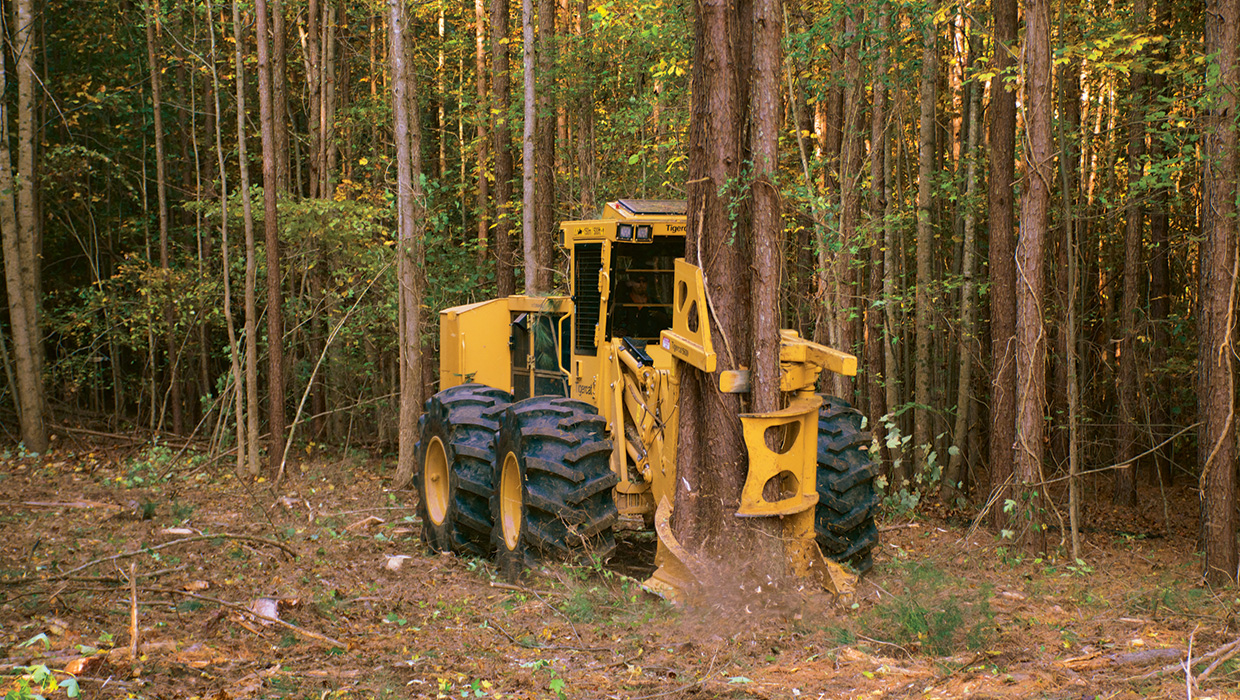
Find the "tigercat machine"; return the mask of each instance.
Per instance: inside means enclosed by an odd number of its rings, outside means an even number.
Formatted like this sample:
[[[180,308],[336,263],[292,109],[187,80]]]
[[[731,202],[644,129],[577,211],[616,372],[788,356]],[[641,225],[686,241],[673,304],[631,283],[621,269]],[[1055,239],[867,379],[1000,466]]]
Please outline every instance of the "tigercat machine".
[[[707,575],[676,541],[669,524],[675,509],[678,360],[711,373],[715,368],[702,269],[684,262],[685,202],[622,199],[605,205],[599,220],[563,222],[559,236],[570,260],[570,295],[542,297],[516,295],[447,309],[440,313],[440,390],[428,400],[419,427],[417,484],[424,539],[433,549],[495,557],[500,570],[510,578],[540,559],[585,554],[608,557],[615,548],[613,528],[620,520],[657,529],[656,571],[646,586],[669,597],[691,594]],[[832,592],[848,592],[854,579],[834,561],[867,571],[877,536],[874,520],[876,464],[868,457],[869,433],[861,429],[861,415],[840,399],[813,393],[822,370],[855,376],[857,358],[808,341],[788,329],[781,332],[781,385],[788,407],[774,413],[741,415],[750,462],[737,517],[781,517],[790,573],[817,576]],[[721,391],[747,392],[748,376],[743,371],[721,373]],[[771,427],[783,429],[781,450],[768,449],[762,436]]]

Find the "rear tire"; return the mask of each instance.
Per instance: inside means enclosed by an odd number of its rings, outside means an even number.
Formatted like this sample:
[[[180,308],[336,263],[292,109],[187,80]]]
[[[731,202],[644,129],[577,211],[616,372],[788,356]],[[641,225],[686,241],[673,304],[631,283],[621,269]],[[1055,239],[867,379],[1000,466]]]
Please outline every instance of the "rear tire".
[[[612,492],[618,477],[609,469],[612,445],[607,436],[606,425],[593,406],[578,400],[542,395],[511,404],[502,414],[495,447],[494,496],[491,501],[492,543],[496,551],[497,568],[507,580],[516,580],[526,568],[542,560],[556,560],[587,556],[606,561],[616,549],[613,527],[619,517]]]
[[[490,553],[492,478],[494,438],[499,425],[497,417],[513,398],[508,392],[478,384],[467,384],[450,388],[435,394],[426,402],[424,415],[419,419],[419,440],[415,448],[418,470],[414,482],[419,494],[417,513],[421,517],[423,540],[431,550],[483,556]]]
[[[862,415],[842,399],[823,395],[824,402],[819,413],[817,487],[819,498],[815,513],[815,531],[817,542],[827,558],[852,566],[862,574],[872,567],[872,550],[879,539],[874,517],[878,499],[873,483],[882,466],[872,460],[868,451],[872,439],[870,431],[862,429]]]

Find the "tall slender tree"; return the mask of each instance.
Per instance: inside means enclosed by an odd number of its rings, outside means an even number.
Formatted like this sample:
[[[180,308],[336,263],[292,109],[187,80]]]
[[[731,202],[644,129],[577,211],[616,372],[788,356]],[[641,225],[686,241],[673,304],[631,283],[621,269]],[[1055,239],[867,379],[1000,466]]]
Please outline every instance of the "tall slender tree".
[[[399,347],[400,403],[398,464],[395,480],[399,488],[411,482],[415,467],[414,447],[417,436],[417,419],[423,403],[423,355],[421,319],[424,265],[423,231],[424,207],[421,183],[421,131],[414,100],[414,89],[405,36],[406,17],[403,0],[388,0],[393,113],[397,163],[399,315],[400,319]]]
[[[933,334],[932,298],[933,276],[932,259],[934,243],[933,210],[933,184],[937,129],[935,119],[936,86],[938,81],[936,32],[933,4],[925,16],[922,40],[922,64],[919,97],[920,115],[919,122],[916,257],[916,356],[914,370],[914,400],[918,405],[915,412],[913,442],[915,454],[919,459],[925,459],[933,446],[930,407],[934,404],[931,395],[931,349]],[[906,472],[905,479],[912,474]]]
[[[990,87],[992,113],[989,131],[988,223],[989,237],[988,262],[990,286],[991,382],[990,467],[990,501],[1001,505],[990,510],[992,524],[1002,528],[1011,520],[1008,511],[1001,506],[1011,492],[1016,424],[1015,336],[1016,320],[1016,288],[1014,214],[1016,106],[1016,93],[1009,78],[1016,65],[1014,58],[1017,35],[1017,0],[992,0],[994,41],[992,62],[995,72]]]
[[[1035,551],[1045,551],[1045,532],[1042,526],[1042,463],[1044,452],[1046,377],[1046,343],[1044,319],[1045,257],[1054,154],[1051,130],[1052,101],[1049,0],[1026,0],[1026,39],[1023,101],[1026,107],[1027,145],[1024,152],[1025,178],[1021,209],[1021,222],[1016,255],[1017,277],[1017,425],[1015,471],[1023,492],[1017,509],[1021,517],[1021,526],[1018,532],[1021,542]]]
[[[1236,207],[1238,169],[1236,111],[1240,107],[1237,51],[1240,40],[1240,4],[1230,0],[1210,0],[1206,6],[1206,55],[1211,57],[1208,90],[1211,100],[1204,119],[1202,237],[1199,254],[1198,307],[1198,407],[1200,427],[1198,433],[1198,457],[1202,497],[1202,538],[1205,548],[1205,580],[1214,584],[1235,583],[1239,561],[1236,536],[1236,461],[1235,304],[1238,271]]]
[[[277,461],[283,453],[285,425],[285,392],[280,240],[278,218],[278,189],[275,114],[273,113],[272,70],[268,40],[268,12],[266,0],[255,0],[258,79],[263,170],[267,308],[268,358],[268,454],[269,468],[280,466]]]
[[[258,318],[256,292],[256,245],[250,191],[250,183],[246,128],[246,87],[244,57],[246,38],[238,0],[231,2],[234,37],[234,66],[236,89],[237,152],[245,244],[244,316],[245,330],[245,357],[246,425],[247,443],[246,471],[252,479],[260,474],[259,447],[260,428],[259,423],[258,358],[257,336]]]
[[[494,231],[497,292],[501,297],[515,293],[515,278],[511,239],[512,219],[512,182],[513,172],[512,137],[509,112],[512,100],[511,94],[509,49],[509,0],[490,0],[491,86],[493,123],[495,182],[495,204]]]
[[[28,450],[43,452],[48,445],[39,345],[41,341],[36,292],[39,269],[33,243],[36,232],[22,225],[19,219],[14,194],[17,190],[10,147],[9,109],[6,101],[0,113],[0,236],[2,240],[10,325],[16,369],[16,397],[22,440]],[[19,0],[17,10],[18,27],[12,38],[19,48],[18,67],[20,86],[23,70],[32,70],[33,47],[30,42],[32,14],[29,0]],[[33,111],[33,93],[19,91],[19,118],[19,136],[33,137],[33,130],[21,126]],[[6,72],[0,64],[0,95],[5,93]],[[26,144],[18,148],[34,150],[34,144]],[[26,183],[22,183],[22,191],[31,189]],[[19,149],[19,176],[21,172],[21,154]]]

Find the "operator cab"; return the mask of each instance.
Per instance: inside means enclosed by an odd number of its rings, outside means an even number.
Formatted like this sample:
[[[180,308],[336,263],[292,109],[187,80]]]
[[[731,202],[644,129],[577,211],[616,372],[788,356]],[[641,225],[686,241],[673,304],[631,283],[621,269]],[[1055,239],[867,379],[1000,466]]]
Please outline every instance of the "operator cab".
[[[605,205],[598,219],[562,223],[562,245],[569,250],[573,266],[573,299],[575,310],[573,347],[575,355],[594,355],[600,344],[619,339],[626,339],[639,348],[658,342],[661,331],[671,328],[675,259],[684,256],[686,202],[682,201],[621,199]]]

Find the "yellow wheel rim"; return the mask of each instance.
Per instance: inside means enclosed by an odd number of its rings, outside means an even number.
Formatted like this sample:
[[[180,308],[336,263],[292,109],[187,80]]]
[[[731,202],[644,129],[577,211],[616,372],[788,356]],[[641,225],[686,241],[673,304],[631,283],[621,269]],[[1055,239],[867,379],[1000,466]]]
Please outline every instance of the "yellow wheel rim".
[[[428,515],[435,525],[442,525],[446,518],[449,500],[449,471],[445,448],[439,437],[433,437],[428,445],[423,470],[423,489]]]
[[[504,542],[509,551],[514,551],[518,546],[522,525],[523,487],[521,481],[519,464],[514,453],[510,452],[505,455],[501,476],[500,489],[500,518]]]

